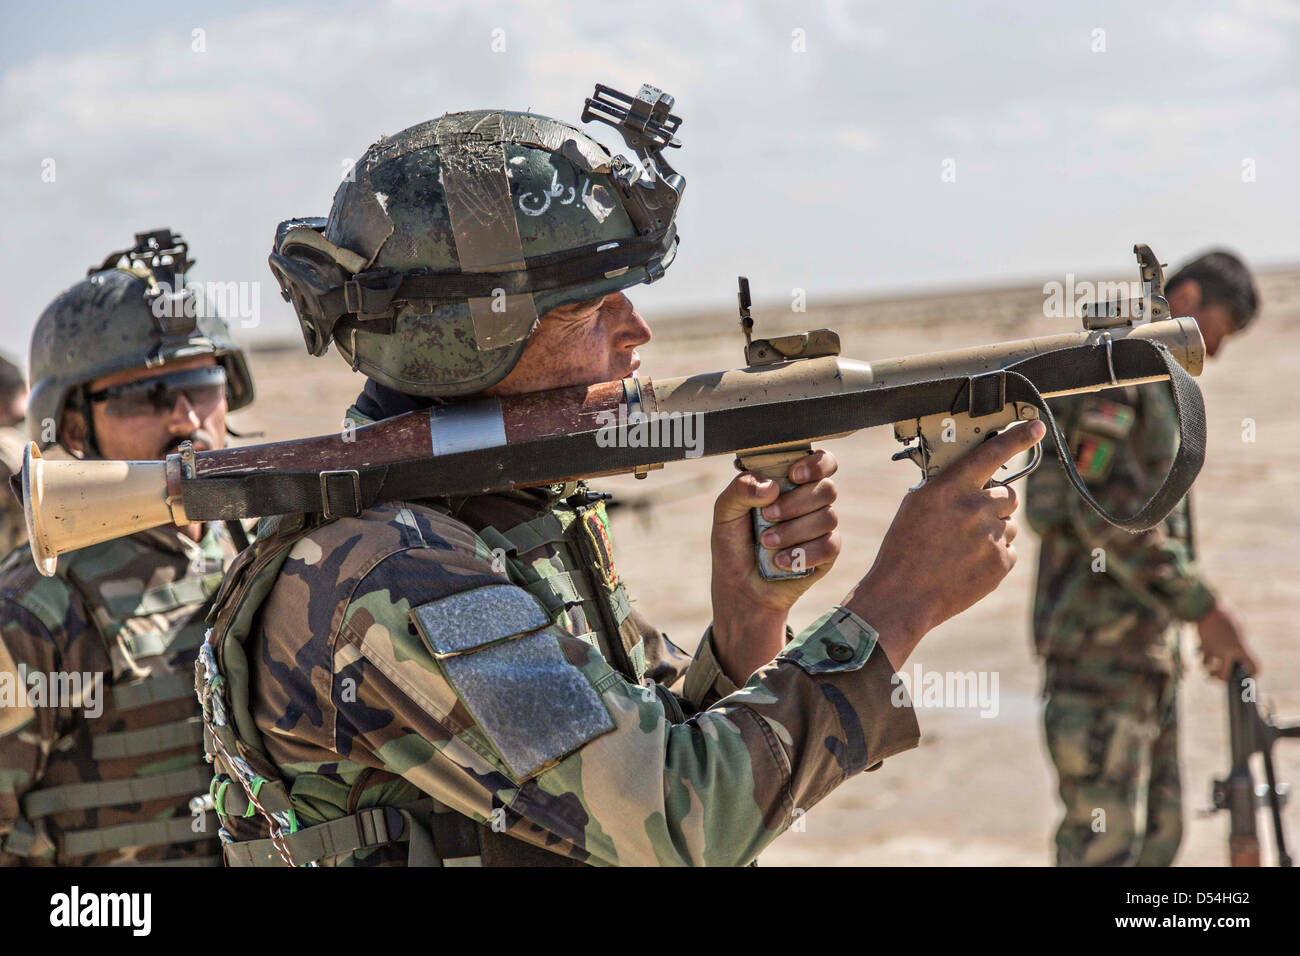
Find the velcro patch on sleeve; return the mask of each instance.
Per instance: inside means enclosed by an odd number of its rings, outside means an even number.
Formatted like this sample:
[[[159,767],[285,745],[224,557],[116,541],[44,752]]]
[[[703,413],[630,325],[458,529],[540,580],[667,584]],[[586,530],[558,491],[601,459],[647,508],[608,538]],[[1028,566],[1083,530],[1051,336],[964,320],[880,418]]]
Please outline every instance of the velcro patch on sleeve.
[[[435,657],[444,658],[464,653],[504,639],[540,629],[551,622],[538,600],[516,585],[501,584],[487,586],[459,593],[415,608],[410,612],[417,626],[425,636]]]
[[[542,768],[615,727],[609,711],[586,676],[564,656],[555,630],[537,600],[514,585],[491,585],[414,608],[410,618],[431,649],[457,694],[516,780],[526,779]]]

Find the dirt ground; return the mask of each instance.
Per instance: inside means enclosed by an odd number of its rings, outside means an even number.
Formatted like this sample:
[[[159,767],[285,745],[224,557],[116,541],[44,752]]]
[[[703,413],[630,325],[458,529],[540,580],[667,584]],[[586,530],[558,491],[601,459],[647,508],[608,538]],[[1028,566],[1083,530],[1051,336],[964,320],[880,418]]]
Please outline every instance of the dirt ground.
[[[1040,723],[1040,670],[1032,655],[1028,621],[1037,544],[1024,528],[1019,564],[994,595],[929,635],[904,670],[985,671],[998,675],[997,716],[981,717],[976,709],[920,709],[921,747],[845,784],[807,814],[803,832],[786,832],[762,855],[761,864],[1044,865],[1051,862],[1051,838],[1059,813]],[[1261,689],[1283,718],[1300,719],[1300,645],[1294,624],[1300,616],[1300,425],[1295,398],[1286,391],[1300,329],[1300,269],[1260,276],[1263,313],[1254,328],[1226,348],[1201,377],[1209,418],[1209,449],[1195,493],[1198,545],[1208,579],[1241,621],[1263,666]],[[613,512],[619,569],[639,607],[680,645],[692,649],[708,622],[708,535],[712,499],[734,473],[729,458],[674,464],[642,481],[622,477],[600,486],[640,505]],[[828,326],[841,334],[844,355],[868,360],[1062,331],[1067,321],[1043,318],[1041,286],[835,304],[796,316],[780,306],[755,309],[760,336]],[[868,567],[901,497],[918,476],[912,464],[888,460],[898,446],[887,428],[880,428],[828,443],[841,460],[839,512],[845,548],[836,568],[795,607],[790,623],[798,630],[839,599]],[[336,355],[312,361],[300,345],[257,351],[252,359],[260,400],[235,423],[265,431],[265,441],[333,431],[362,383]],[[1228,762],[1224,687],[1191,666],[1183,686],[1179,715],[1186,830],[1179,865],[1225,865],[1227,815],[1207,815],[1212,777],[1226,773]],[[733,313],[657,317],[646,313],[656,339],[642,349],[642,376],[665,377],[742,365],[741,339]],[[1283,740],[1278,747],[1280,779],[1300,781],[1300,747]],[[1291,852],[1300,838],[1300,814],[1291,809]],[[1266,815],[1259,814],[1268,860],[1274,860]],[[1194,635],[1188,631],[1184,658],[1195,662]],[[1254,421],[1254,441],[1246,441],[1247,418]]]

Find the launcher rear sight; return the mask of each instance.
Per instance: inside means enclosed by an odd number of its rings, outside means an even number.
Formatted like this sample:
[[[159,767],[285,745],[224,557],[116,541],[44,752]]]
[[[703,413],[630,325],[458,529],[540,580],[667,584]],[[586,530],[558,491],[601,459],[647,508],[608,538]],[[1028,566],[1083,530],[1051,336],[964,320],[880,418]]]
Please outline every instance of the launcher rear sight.
[[[754,326],[748,277],[740,276],[738,280],[739,323],[745,338],[745,355],[747,368],[756,370],[801,360],[840,356],[840,343],[838,335],[829,329],[819,329],[780,337],[753,339],[752,335]],[[739,453],[735,461],[736,467],[776,481],[782,493],[792,490],[794,486],[787,475],[792,464],[812,452],[811,443],[804,441],[752,449]],[[805,567],[780,568],[775,562],[776,550],[761,546],[762,535],[775,523],[765,518],[759,508],[751,509],[756,562],[761,577],[766,581],[805,577],[813,570]]]
[[[1090,330],[1103,330],[1131,325],[1139,321],[1156,321],[1170,317],[1170,309],[1164,293],[1164,266],[1147,244],[1136,244],[1133,249],[1138,265],[1141,293],[1140,297],[1097,299],[1082,306],[1082,319],[1084,328]]]
[[[837,333],[828,329],[818,329],[795,334],[769,338],[752,339],[754,321],[751,311],[752,305],[748,279],[742,275],[738,280],[739,321],[746,341],[745,348],[746,364],[750,367],[760,367],[774,365],[789,361],[840,355],[840,341]]]

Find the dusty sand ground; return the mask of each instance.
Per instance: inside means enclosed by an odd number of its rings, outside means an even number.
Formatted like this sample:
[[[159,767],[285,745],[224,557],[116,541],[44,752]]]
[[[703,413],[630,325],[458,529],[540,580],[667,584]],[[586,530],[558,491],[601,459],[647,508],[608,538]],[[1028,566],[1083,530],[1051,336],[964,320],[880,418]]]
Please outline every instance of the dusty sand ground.
[[[1026,532],[1018,566],[993,595],[927,637],[905,669],[988,671],[999,677],[997,716],[984,718],[976,710],[922,709],[922,746],[842,786],[807,815],[803,832],[786,832],[762,856],[762,864],[1045,865],[1059,809],[1039,719],[1039,669],[1031,653],[1027,625],[1037,544]],[[1300,338],[1300,270],[1262,275],[1263,316],[1247,335],[1229,345],[1201,378],[1209,415],[1209,451],[1196,492],[1198,541],[1208,577],[1243,623],[1264,667],[1260,686],[1282,716],[1300,719],[1300,580],[1300,418],[1288,384],[1295,381],[1295,344]],[[602,485],[624,498],[655,500],[655,507],[614,511],[619,567],[640,607],[681,646],[693,648],[709,619],[707,546],[712,499],[734,472],[729,459],[709,459],[672,466],[641,481],[620,477]],[[867,360],[1061,331],[1066,320],[1043,318],[1041,287],[836,304],[795,316],[781,306],[757,309],[760,336],[828,326],[840,332],[845,355]],[[846,550],[835,569],[793,609],[796,630],[838,600],[868,566],[903,493],[917,480],[913,465],[888,461],[898,446],[886,428],[827,443],[841,459],[839,512]],[[299,345],[252,355],[260,402],[236,421],[276,439],[333,431],[362,382],[336,355],[311,361]],[[1212,776],[1226,772],[1228,758],[1223,687],[1192,668],[1184,684],[1180,714],[1186,829],[1180,865],[1224,865],[1227,816],[1206,816]],[[741,339],[732,313],[648,318],[657,336],[643,351],[642,375],[662,377],[741,365]],[[1280,779],[1300,782],[1300,747],[1286,741],[1278,749]],[[1291,809],[1292,853],[1300,838],[1300,814]],[[1256,442],[1243,442],[1243,419],[1255,420]],[[1195,660],[1193,635],[1187,634],[1186,659]]]

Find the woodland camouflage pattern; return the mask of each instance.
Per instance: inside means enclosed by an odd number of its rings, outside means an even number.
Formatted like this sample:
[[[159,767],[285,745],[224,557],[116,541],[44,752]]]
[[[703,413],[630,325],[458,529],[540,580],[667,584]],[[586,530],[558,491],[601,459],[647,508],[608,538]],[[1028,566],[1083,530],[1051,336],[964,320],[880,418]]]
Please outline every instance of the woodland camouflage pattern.
[[[637,617],[648,684],[610,664],[619,651],[576,598],[547,609],[535,580],[564,572],[555,542],[543,542],[503,564],[476,529],[506,527],[568,504],[541,492],[514,492],[447,504],[394,502],[318,527],[295,542],[264,605],[246,652],[255,675],[250,707],[269,760],[290,783],[293,811],[303,828],[367,807],[409,804],[426,795],[511,839],[550,850],[549,863],[745,865],[798,816],[849,777],[917,744],[919,733],[912,707],[890,705],[893,672],[870,627],[843,608],[829,611],[738,691],[718,670],[707,634],[693,662]],[[321,861],[342,866],[404,862],[406,854],[379,847]],[[268,522],[250,554],[269,547],[299,519]],[[239,837],[258,835],[232,816]],[[605,577],[618,580],[610,562]]]
[[[0,574],[0,680],[13,681],[21,664],[28,673],[78,672],[100,675],[100,716],[94,717],[81,706],[0,706],[0,864],[104,865],[136,862],[218,864],[220,859],[213,814],[191,815],[188,800],[206,789],[210,773],[203,762],[198,705],[193,695],[193,661],[205,629],[204,615],[233,549],[225,530],[213,524],[200,545],[170,529],[157,529],[76,551],[61,560],[57,577],[39,576],[27,547],[11,553]],[[84,792],[106,783],[111,796]],[[89,784],[81,791],[56,789]]]
[[[25,445],[24,426],[0,428],[0,555],[6,555],[27,540],[24,506],[11,492],[9,486],[10,476],[21,473],[23,449]]]
[[[1045,660],[1046,734],[1067,812],[1055,838],[1059,865],[1166,865],[1172,862],[1181,838],[1181,800],[1177,759],[1176,685],[1181,664],[1178,649],[1179,622],[1199,619],[1214,607],[1214,597],[1199,577],[1192,550],[1190,504],[1186,498],[1159,527],[1135,536],[1104,523],[1069,487],[1063,469],[1046,462],[1027,480],[1026,519],[1042,538],[1033,623],[1035,646]],[[1169,469],[1177,448],[1178,426],[1168,386],[1150,385],[1053,400],[1052,407],[1067,435],[1080,474],[1102,506],[1116,513],[1133,513],[1149,496]]]
[[[271,519],[229,572],[195,676],[215,767],[212,790],[232,865],[417,863],[747,864],[802,813],[849,777],[917,744],[920,733],[909,701],[893,706],[894,674],[870,627],[845,609],[830,610],[739,690],[720,673],[708,634],[691,660],[634,612],[616,569],[604,506],[581,486],[444,501],[393,502],[329,522],[313,515]],[[447,115],[373,144],[339,190],[320,241],[287,222],[271,261],[317,355],[329,336],[355,369],[406,398],[472,395],[500,381],[516,363],[540,314],[656,278],[676,254],[670,215],[654,229],[642,265],[576,272],[572,279],[505,296],[504,311],[486,297],[444,303],[401,301],[390,315],[344,316],[326,330],[314,288],[333,288],[359,265],[383,269],[518,273],[543,259],[643,238],[619,199],[610,152],[579,129],[544,117],[492,110]],[[247,811],[253,796],[281,830],[273,850]],[[450,817],[471,827],[450,853],[438,830]],[[411,821],[435,800],[428,822],[435,854]]]
[[[1182,837],[1182,803],[1177,753],[1176,678],[1167,675],[1121,671],[1092,677],[1091,686],[1080,688],[1053,672],[1049,664],[1045,718],[1049,752],[1057,771],[1065,815],[1056,833],[1057,865],[1113,865],[1166,866],[1172,864]]]

